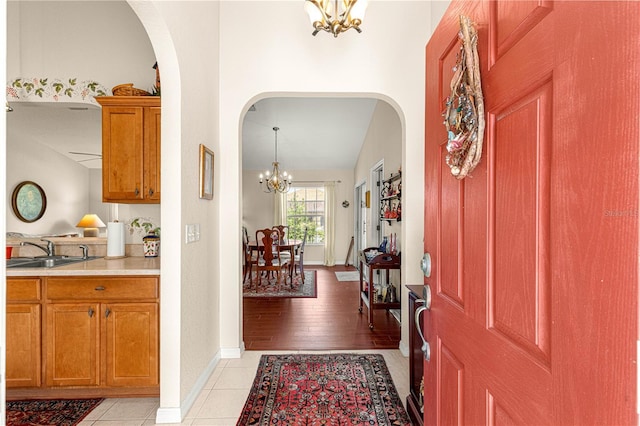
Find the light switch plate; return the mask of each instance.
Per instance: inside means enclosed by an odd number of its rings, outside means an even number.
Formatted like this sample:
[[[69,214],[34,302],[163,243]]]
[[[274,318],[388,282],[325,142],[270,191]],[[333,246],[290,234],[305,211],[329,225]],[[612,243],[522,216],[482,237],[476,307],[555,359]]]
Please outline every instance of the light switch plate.
[[[200,239],[200,225],[198,224],[187,224],[185,228],[185,243],[187,244],[199,241]]]

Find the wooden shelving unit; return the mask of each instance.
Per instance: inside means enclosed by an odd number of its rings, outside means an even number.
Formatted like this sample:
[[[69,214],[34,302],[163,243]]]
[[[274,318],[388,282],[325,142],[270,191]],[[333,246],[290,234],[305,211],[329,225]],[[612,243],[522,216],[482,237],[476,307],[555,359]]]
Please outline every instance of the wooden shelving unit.
[[[390,178],[382,181],[380,191],[380,212],[379,210],[380,219],[389,223],[401,221],[401,198],[402,176],[400,171],[396,175],[392,174]]]
[[[369,319],[369,328],[374,329],[373,318],[373,309],[400,309],[401,304],[400,301],[394,298],[395,302],[388,301],[387,294],[380,294],[375,291],[374,281],[373,279],[375,270],[386,270],[386,280],[382,285],[382,289],[390,290],[389,271],[393,269],[400,270],[401,262],[400,256],[386,253],[378,254],[368,259],[367,253],[378,249],[373,247],[362,250],[359,254],[360,288],[359,311],[363,312],[363,306],[366,305],[368,309]],[[368,273],[365,277],[364,270],[366,266]]]

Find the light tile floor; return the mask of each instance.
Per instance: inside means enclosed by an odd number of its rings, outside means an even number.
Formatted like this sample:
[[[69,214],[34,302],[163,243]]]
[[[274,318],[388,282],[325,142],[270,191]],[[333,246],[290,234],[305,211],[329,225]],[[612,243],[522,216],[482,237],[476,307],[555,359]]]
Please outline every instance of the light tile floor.
[[[296,353],[335,353],[339,352],[360,353],[379,353],[383,355],[388,368],[403,404],[409,391],[409,370],[408,359],[403,356],[399,350],[367,350],[355,351],[347,350],[343,351],[247,351],[238,359],[225,359],[221,360],[181,425],[235,426],[248,395],[256,373],[261,354]],[[92,411],[79,425],[84,426],[128,426],[155,425],[155,417],[159,404],[159,398],[125,398],[117,399],[111,398],[106,400]]]

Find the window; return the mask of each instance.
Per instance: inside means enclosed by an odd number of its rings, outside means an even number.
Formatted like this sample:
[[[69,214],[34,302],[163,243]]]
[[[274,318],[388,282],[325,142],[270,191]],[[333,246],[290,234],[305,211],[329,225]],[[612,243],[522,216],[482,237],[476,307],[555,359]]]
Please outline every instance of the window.
[[[293,239],[302,240],[305,228],[307,229],[307,244],[324,244],[325,221],[324,212],[324,186],[319,187],[291,187],[286,196],[287,202],[286,210],[287,224],[289,227],[289,238]]]

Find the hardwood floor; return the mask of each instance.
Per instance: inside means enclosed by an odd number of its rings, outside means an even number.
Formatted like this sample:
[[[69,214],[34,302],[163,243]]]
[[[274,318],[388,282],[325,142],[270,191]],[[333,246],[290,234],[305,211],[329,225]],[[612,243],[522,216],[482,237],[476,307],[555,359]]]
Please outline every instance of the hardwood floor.
[[[393,315],[384,310],[374,310],[374,330],[368,328],[368,318],[366,305],[359,313],[359,282],[338,281],[334,272],[356,270],[353,266],[342,266],[328,267],[314,266],[305,266],[305,270],[317,269],[317,298],[243,298],[244,343],[247,350],[284,350],[397,349],[400,341],[400,325]]]

